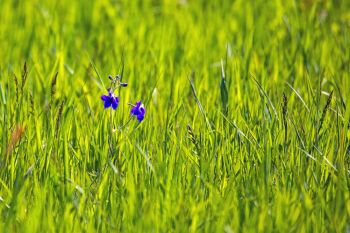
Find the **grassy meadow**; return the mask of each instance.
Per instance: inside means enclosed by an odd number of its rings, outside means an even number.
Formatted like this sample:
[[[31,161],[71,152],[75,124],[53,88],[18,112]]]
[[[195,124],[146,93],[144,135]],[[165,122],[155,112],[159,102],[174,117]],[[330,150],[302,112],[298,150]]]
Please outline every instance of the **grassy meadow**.
[[[0,232],[298,232],[350,232],[350,2],[345,0],[324,1],[202,0],[127,1],[111,0],[88,1],[48,0],[0,0]],[[120,102],[117,109],[105,109],[100,96],[108,94],[109,77],[118,75],[129,85],[115,90]],[[131,105],[141,100],[147,111],[141,124],[130,113]]]

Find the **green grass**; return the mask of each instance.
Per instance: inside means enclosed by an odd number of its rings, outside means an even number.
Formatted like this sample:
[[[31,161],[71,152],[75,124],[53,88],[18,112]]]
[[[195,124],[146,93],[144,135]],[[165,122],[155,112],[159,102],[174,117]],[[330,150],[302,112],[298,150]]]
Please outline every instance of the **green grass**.
[[[243,0],[229,1],[67,1],[20,1],[0,0],[0,133],[1,137],[0,202],[0,232],[348,232],[350,228],[350,88],[350,1],[247,1]],[[116,111],[104,110],[100,97],[109,85],[108,75],[122,74],[129,86],[121,90],[119,107]],[[129,122],[129,102],[134,103],[141,98],[147,110],[145,119],[140,125],[134,118]]]

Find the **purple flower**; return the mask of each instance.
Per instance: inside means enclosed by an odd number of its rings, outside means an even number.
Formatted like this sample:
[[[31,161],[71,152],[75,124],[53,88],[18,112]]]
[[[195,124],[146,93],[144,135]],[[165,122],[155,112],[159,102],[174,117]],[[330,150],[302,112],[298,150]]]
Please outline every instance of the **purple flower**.
[[[146,111],[144,105],[140,102],[142,101],[138,101],[137,103],[136,101],[136,105],[131,105],[133,106],[130,112],[130,114],[136,117],[139,122],[140,122],[144,119]]]
[[[114,95],[114,93],[109,90],[108,91],[108,95],[103,95],[102,94],[101,99],[104,103],[104,108],[108,108],[112,106],[113,109],[116,110],[118,106],[119,102],[119,98]]]

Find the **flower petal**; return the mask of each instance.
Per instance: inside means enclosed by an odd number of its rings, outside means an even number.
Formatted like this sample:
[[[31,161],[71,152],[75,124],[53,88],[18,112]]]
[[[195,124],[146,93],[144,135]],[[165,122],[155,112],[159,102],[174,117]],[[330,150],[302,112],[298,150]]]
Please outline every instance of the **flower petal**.
[[[113,99],[112,97],[112,103],[111,104],[113,109],[116,110],[118,106],[119,102],[119,98],[118,97],[114,97]]]
[[[105,101],[109,99],[110,97],[106,95],[102,95],[101,98],[101,100]]]
[[[135,106],[131,109],[130,114],[133,115],[137,116],[139,113],[139,111],[138,106]]]
[[[141,106],[139,108],[140,113],[144,115],[146,111],[144,106],[142,103]]]
[[[112,102],[110,98],[105,101],[104,102],[104,108],[109,108],[112,104]]]
[[[144,114],[141,114],[137,115],[137,119],[140,123],[144,118]]]

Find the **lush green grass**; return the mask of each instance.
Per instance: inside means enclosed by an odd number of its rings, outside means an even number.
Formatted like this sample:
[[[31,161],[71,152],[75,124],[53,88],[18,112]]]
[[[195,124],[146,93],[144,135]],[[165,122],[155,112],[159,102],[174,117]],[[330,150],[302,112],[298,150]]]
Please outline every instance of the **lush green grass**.
[[[67,1],[22,1],[0,0],[0,123],[1,147],[0,192],[1,232],[258,232],[345,232],[350,230],[350,127],[350,1],[237,1]],[[104,110],[100,97],[109,85],[108,76],[120,73],[130,86],[121,90],[119,107],[116,111]],[[147,111],[145,120],[140,124],[134,119],[129,122],[129,102],[134,103],[141,98],[145,103]]]

